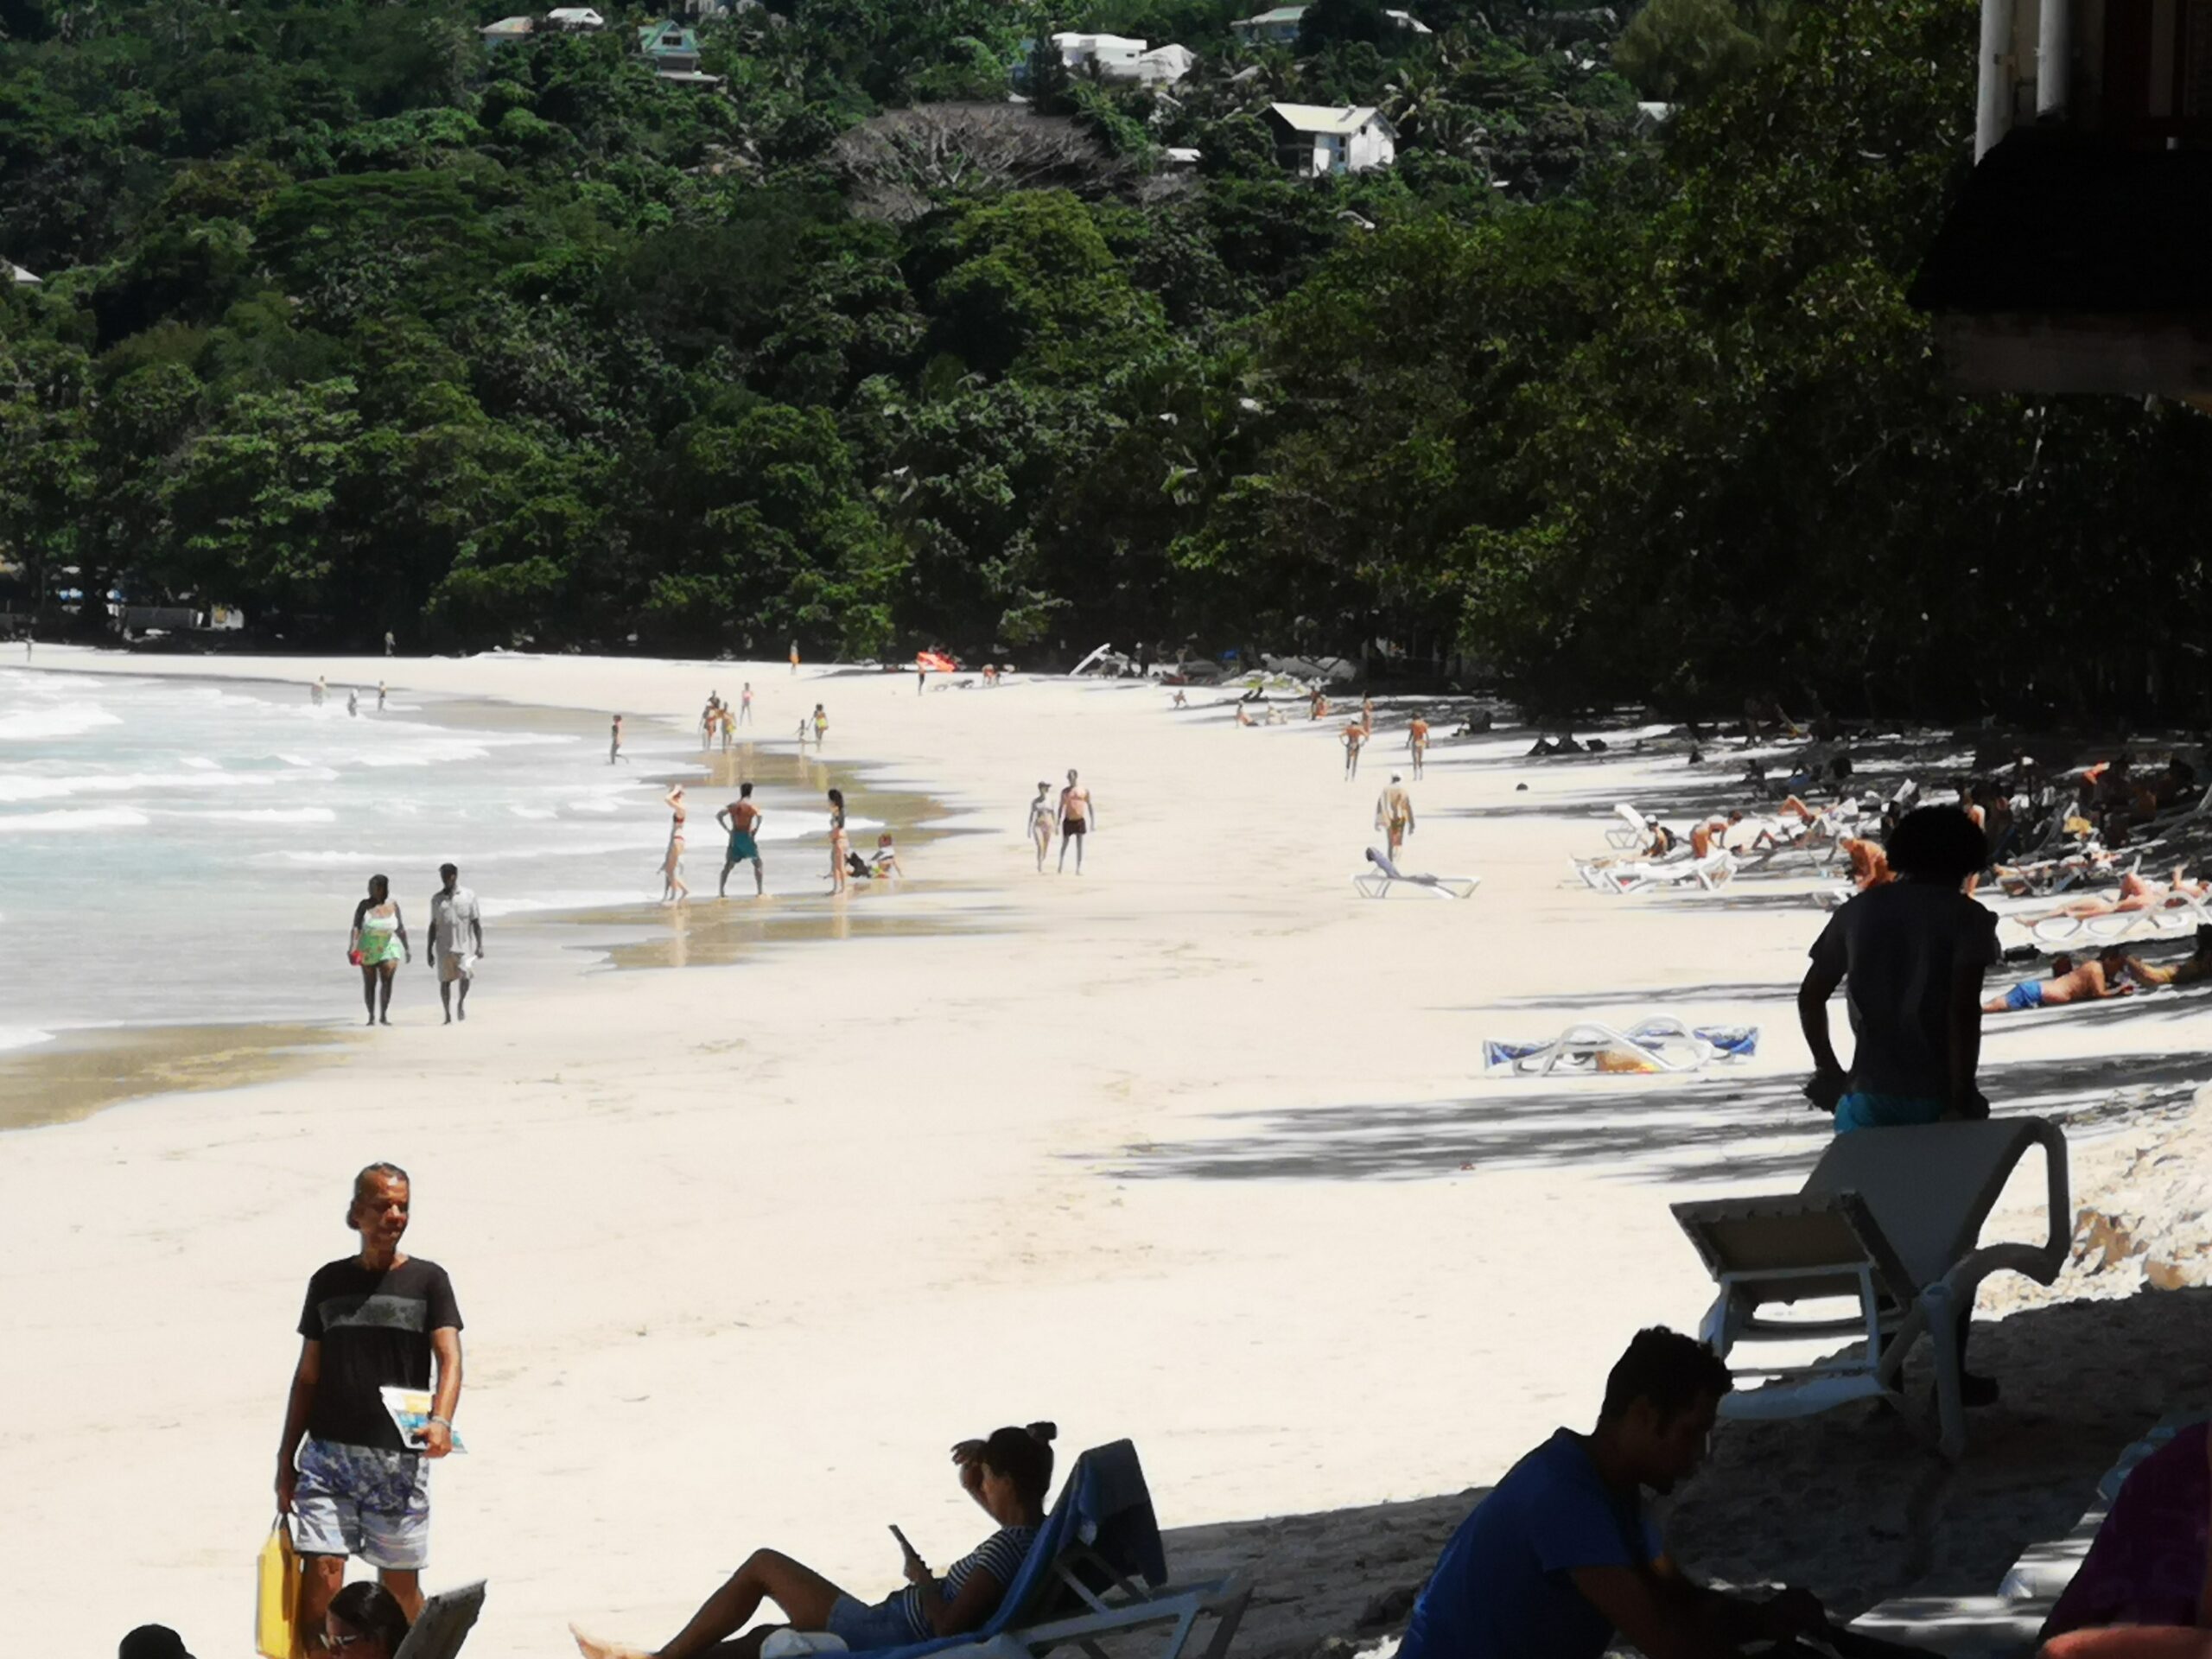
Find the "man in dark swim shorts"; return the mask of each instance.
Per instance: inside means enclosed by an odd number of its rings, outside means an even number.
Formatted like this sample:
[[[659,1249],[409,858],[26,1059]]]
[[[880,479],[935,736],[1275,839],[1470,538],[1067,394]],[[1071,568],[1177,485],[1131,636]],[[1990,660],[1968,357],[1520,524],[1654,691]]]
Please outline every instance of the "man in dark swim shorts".
[[[751,780],[741,784],[740,798],[717,813],[717,821],[729,835],[728,849],[718,887],[718,895],[725,898],[728,876],[740,861],[751,861],[754,875],[757,898],[764,892],[764,868],[755,834],[765,815],[750,800],[754,787]]]
[[[1059,796],[1062,846],[1058,868],[1064,872],[1068,851],[1071,843],[1076,854],[1078,874],[1083,874],[1084,842],[1096,813],[1089,791],[1078,785],[1077,770],[1071,768],[1067,774],[1068,782]]]

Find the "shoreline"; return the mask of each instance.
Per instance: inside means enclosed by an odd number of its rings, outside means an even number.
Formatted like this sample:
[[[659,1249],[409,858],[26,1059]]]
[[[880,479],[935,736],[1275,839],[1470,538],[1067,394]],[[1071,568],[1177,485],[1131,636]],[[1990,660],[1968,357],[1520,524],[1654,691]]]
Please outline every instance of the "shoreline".
[[[1615,800],[1670,810],[1727,787],[1669,751],[1531,763],[1525,729],[1437,746],[1408,862],[1484,878],[1467,904],[1368,904],[1349,885],[1408,705],[1384,705],[1375,753],[1349,785],[1329,725],[1239,730],[1219,693],[1174,712],[1158,688],[1037,683],[917,697],[912,678],[755,685],[799,712],[833,690],[831,746],[865,743],[892,787],[924,786],[953,814],[922,861],[931,925],[760,954],[745,975],[580,974],[528,995],[487,984],[465,1028],[408,1028],[297,1078],[195,1096],[188,1112],[143,1101],[3,1144],[0,1204],[62,1262],[0,1265],[22,1336],[0,1371],[56,1408],[10,1456],[39,1514],[0,1522],[0,1544],[56,1561],[38,1605],[0,1592],[24,1640],[65,1644],[63,1612],[125,1576],[117,1627],[158,1617],[203,1649],[235,1622],[243,1564],[266,1529],[264,1474],[304,1272],[344,1249],[334,1189],[372,1157],[415,1172],[416,1249],[449,1266],[470,1322],[466,1459],[440,1469],[431,1586],[490,1576],[484,1659],[558,1651],[567,1620],[643,1638],[670,1626],[751,1546],[783,1548],[857,1592],[892,1583],[880,1521],[895,1516],[925,1554],[967,1547],[973,1510],[944,1478],[944,1445],[998,1423],[1054,1418],[1065,1455],[1124,1435],[1136,1441],[1179,1572],[1219,1543],[1260,1564],[1262,1592],[1236,1653],[1294,1654],[1360,1628],[1368,1602],[1418,1580],[1465,1500],[1560,1423],[1587,1427],[1606,1368],[1640,1325],[1695,1325],[1711,1286],[1665,1208],[1670,1197],[1793,1187],[1827,1131],[1801,1103],[1792,993],[1820,913],[1817,880],[1762,880],[1701,899],[1613,900],[1574,881],[1566,855],[1598,850]],[[1923,1560],[1894,1513],[1926,1455],[1891,1415],[1847,1412],[1788,1425],[1732,1425],[1681,1516],[1693,1562],[1793,1574],[1869,1599],[1975,1566],[1972,1549]],[[1990,1460],[1948,1512],[1984,1551],[2031,1526],[2150,1394],[2183,1386],[2154,1327],[2194,1307],[2187,1293],[2024,1309],[1992,1326],[1991,1351],[2022,1379],[1974,1427]],[[2120,1124],[2082,1168],[2169,1141],[2165,1080],[2208,1070],[2178,1002],[2152,998],[2092,1021],[1991,1025],[1984,1056],[1999,1109],[2067,1099],[2093,1116],[2141,1075],[2152,1115]],[[1766,1028],[1754,1059],[1701,1077],[1484,1078],[1480,1045],[1645,1013]],[[434,690],[559,690],[643,714],[693,696],[688,664],[439,664]],[[1101,814],[1084,877],[1037,878],[1020,820],[1032,784],[1076,765]],[[1707,1499],[1755,1519],[1777,1488],[1856,1457],[1867,1471],[1777,1536],[1729,1530]],[[151,1472],[207,1502],[114,1549],[111,1524]],[[143,1327],[101,1316],[120,1296],[156,1307],[175,1361],[156,1399],[143,1382]],[[2072,1389],[2094,1336],[2131,1358],[2127,1389]],[[193,1173],[188,1216],[169,1197],[181,1164]],[[988,931],[941,925],[972,904]]]

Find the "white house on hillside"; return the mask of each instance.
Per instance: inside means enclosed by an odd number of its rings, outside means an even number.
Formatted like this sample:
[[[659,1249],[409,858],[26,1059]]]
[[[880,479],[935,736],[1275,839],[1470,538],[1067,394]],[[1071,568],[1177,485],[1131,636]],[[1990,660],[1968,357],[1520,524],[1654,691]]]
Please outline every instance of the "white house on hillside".
[[[1073,74],[1094,71],[1104,79],[1172,85],[1184,79],[1196,61],[1196,54],[1179,44],[1148,49],[1146,40],[1110,35],[1065,32],[1051,35],[1052,44],[1059,54],[1063,65]]]
[[[588,32],[603,29],[607,26],[603,16],[597,10],[583,7],[563,7],[551,10],[546,14],[545,22],[550,28],[559,30]]]
[[[1233,22],[1231,29],[1244,44],[1296,45],[1307,5],[1285,4]],[[1402,29],[1421,35],[1433,31],[1402,9],[1386,9],[1385,15]]]
[[[1266,117],[1274,136],[1278,159],[1295,174],[1311,176],[1363,171],[1394,164],[1395,132],[1390,123],[1375,108],[1368,106],[1332,107],[1276,103],[1269,105]]]

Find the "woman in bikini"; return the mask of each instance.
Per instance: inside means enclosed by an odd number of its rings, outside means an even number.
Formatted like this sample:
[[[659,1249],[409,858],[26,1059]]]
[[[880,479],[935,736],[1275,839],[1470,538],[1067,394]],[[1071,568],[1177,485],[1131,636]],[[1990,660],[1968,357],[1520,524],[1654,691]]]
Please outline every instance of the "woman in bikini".
[[[845,826],[845,802],[841,790],[832,787],[826,792],[830,815],[830,861],[833,893],[848,892],[849,880],[847,861],[850,850]]]
[[[688,893],[688,887],[681,877],[681,864],[684,850],[684,825],[687,815],[683,787],[679,785],[672,787],[664,798],[664,803],[671,810],[672,816],[670,836],[661,870],[664,879],[664,892],[661,902],[667,904],[679,903]]]
[[[410,957],[407,936],[398,905],[391,899],[388,877],[379,873],[370,877],[367,897],[356,906],[347,947],[348,960],[361,969],[367,1025],[389,1024],[388,1010],[391,990],[398,965]]]

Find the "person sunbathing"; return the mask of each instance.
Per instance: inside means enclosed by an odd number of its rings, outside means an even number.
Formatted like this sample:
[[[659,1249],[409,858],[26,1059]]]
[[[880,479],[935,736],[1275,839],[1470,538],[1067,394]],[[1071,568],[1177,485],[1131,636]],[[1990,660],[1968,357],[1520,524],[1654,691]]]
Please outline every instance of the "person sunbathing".
[[[2031,922],[2062,917],[2083,918],[2106,915],[2177,907],[2202,900],[2210,889],[2205,882],[2188,880],[2183,866],[2176,866],[2170,883],[2162,884],[2131,871],[2121,877],[2116,898],[2086,898],[2078,899],[2044,915],[2023,919]]]
[[[2212,925],[2199,925],[2195,932],[2193,954],[2176,963],[2163,966],[2146,963],[2133,957],[2126,959],[2126,972],[2147,987],[2183,986],[2212,979]]]
[[[1885,849],[1880,842],[1866,837],[1844,836],[1837,843],[1849,861],[1852,885],[1861,893],[1894,880]]]
[[[2039,1659],[2212,1659],[2212,1559],[2205,1548],[2208,1514],[2212,1514],[2212,1436],[2201,1421],[2183,1429],[2128,1473],[2079,1568],[2055,1605],[2040,1634]]]
[[[2001,995],[1981,1004],[1985,1014],[2029,1010],[2041,1007],[2058,1007],[2079,1001],[2100,1000],[2132,994],[2135,988],[2123,978],[2130,965],[2123,952],[2109,946],[2095,958],[2058,972],[2063,957],[2054,962],[2052,976],[2043,980],[2023,980]]]
[[[938,1577],[908,1546],[905,1567],[907,1587],[872,1605],[864,1605],[809,1567],[775,1549],[756,1550],[667,1644],[648,1650],[601,1641],[570,1628],[584,1659],[690,1659],[710,1653],[729,1659],[755,1659],[766,1638],[779,1627],[837,1636],[850,1651],[862,1652],[973,1632],[987,1624],[1013,1583],[1043,1522],[1052,1466],[1053,1425],[1038,1422],[1025,1428],[1002,1427],[986,1439],[961,1441],[951,1452],[963,1489],[997,1522],[997,1531]],[[791,1622],[787,1627],[763,1624],[731,1640],[765,1600],[773,1600]]]

